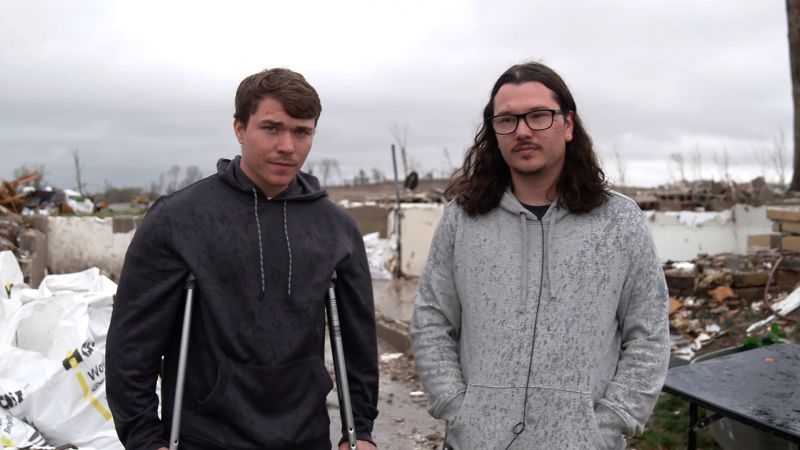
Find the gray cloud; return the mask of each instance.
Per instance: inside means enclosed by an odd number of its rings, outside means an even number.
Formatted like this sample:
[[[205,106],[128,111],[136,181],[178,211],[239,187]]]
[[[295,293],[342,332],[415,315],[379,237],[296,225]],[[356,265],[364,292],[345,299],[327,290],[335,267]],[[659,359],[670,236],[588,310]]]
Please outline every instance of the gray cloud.
[[[455,164],[472,140],[494,79],[511,64],[530,59],[541,60],[560,72],[571,88],[603,159],[609,164],[615,149],[635,172],[626,178],[648,184],[667,181],[666,166],[670,154],[702,151],[708,174],[712,176],[713,156],[725,150],[743,177],[753,173],[753,148],[770,148],[781,129],[790,143],[792,111],[785,10],[782,2],[755,2],[747,0],[622,2],[540,1],[406,2],[403,6],[354,1],[293,6],[235,2],[228,6],[110,2],[79,5],[36,0],[5,4],[0,18],[0,56],[5,68],[0,73],[0,177],[9,178],[20,165],[45,164],[49,181],[64,188],[75,184],[70,149],[79,149],[84,161],[84,178],[97,189],[107,182],[117,186],[147,185],[174,164],[195,165],[209,175],[218,157],[233,157],[239,150],[231,130],[234,91],[241,77],[265,67],[284,65],[300,71],[319,89],[324,110],[310,159],[336,158],[346,176],[375,168],[391,174],[392,123],[408,129],[408,154],[422,172],[447,170],[445,149]]]

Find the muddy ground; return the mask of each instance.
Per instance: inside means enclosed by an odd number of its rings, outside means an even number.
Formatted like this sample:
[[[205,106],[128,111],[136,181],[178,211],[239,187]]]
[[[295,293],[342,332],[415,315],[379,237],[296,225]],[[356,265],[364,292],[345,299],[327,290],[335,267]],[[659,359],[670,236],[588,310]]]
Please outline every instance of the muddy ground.
[[[412,359],[408,354],[399,352],[384,341],[379,339],[380,371],[379,398],[378,407],[379,415],[374,424],[373,437],[381,450],[425,450],[440,449],[443,441],[444,423],[430,417],[426,410],[427,397],[421,394],[422,389]],[[341,435],[337,393],[333,389],[328,397],[328,407],[331,419],[331,439],[337,442]],[[333,365],[329,350],[326,347],[328,371],[333,373]]]

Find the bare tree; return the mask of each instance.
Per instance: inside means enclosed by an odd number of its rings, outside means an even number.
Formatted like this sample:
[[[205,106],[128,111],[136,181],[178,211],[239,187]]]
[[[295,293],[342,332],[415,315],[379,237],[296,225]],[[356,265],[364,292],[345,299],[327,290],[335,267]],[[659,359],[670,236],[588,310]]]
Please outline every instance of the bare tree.
[[[329,186],[328,181],[331,175],[335,172],[341,178],[338,161],[335,159],[324,158],[319,162],[320,170],[321,181],[323,186]]]
[[[175,192],[178,188],[178,179],[181,169],[180,165],[172,165],[169,169],[166,174],[167,180],[166,193],[169,194]]]
[[[800,0],[786,0],[787,13],[790,69],[792,84],[792,95],[794,107],[794,150],[793,173],[789,190],[792,191],[800,191]]]
[[[769,150],[760,147],[753,144],[752,147],[752,153],[760,169],[760,174],[766,181],[767,177],[767,173],[771,168],[772,164],[770,160]]]
[[[778,136],[775,136],[774,140],[774,144],[769,154],[769,158],[774,168],[778,184],[781,189],[785,188],[785,183],[786,179],[785,177],[788,164],[788,153],[786,148],[784,134],[783,130],[780,130]]]
[[[39,177],[35,179],[31,182],[32,186],[37,190],[40,190],[45,183],[45,174],[46,172],[44,164],[39,164],[29,167],[25,164],[13,170],[13,175],[15,179],[18,179],[35,172],[39,174]]]
[[[714,161],[717,167],[720,176],[720,180],[723,181],[728,182],[732,181],[730,173],[730,159],[727,150],[724,146],[720,156],[716,152],[714,155]]]
[[[455,168],[455,166],[452,161],[447,148],[443,149],[444,156],[447,166],[446,171],[448,174],[452,172]]]
[[[686,181],[685,172],[685,166],[683,156],[681,153],[674,153],[669,156],[670,159],[677,169],[679,176],[679,181],[684,182]],[[671,169],[670,172],[671,174]]]
[[[385,177],[384,173],[380,170],[376,168],[372,168],[371,170],[372,174],[372,179],[373,183],[379,183],[384,181]]]
[[[317,162],[312,160],[306,160],[302,168],[305,172],[309,174],[313,174],[315,169],[317,165]]]
[[[354,176],[353,181],[353,185],[356,186],[366,185],[369,184],[369,178],[366,173],[363,169],[359,169],[357,174]]]
[[[161,196],[164,190],[164,173],[160,173],[158,182],[151,182],[149,191],[149,195],[152,200],[154,200]]]
[[[72,151],[76,180],[76,189],[82,196],[84,193],[84,189],[82,179],[82,174],[83,168],[81,162],[80,154],[78,149],[73,149]]]
[[[702,169],[702,155],[700,151],[699,146],[696,145],[694,151],[690,155],[690,162],[693,174],[693,178],[698,181],[703,180]]]
[[[614,150],[614,159],[618,178],[619,186],[626,186],[626,175],[627,169],[625,164],[619,152],[617,147],[615,145]]]
[[[178,189],[181,189],[190,185],[202,179],[203,176],[197,165],[191,165],[186,168],[183,180],[181,182],[178,186]]]
[[[403,170],[403,179],[407,176],[408,171],[407,162],[406,151],[406,147],[408,136],[408,131],[409,129],[407,125],[401,128],[397,123],[393,123],[391,127],[390,126],[390,131],[394,139],[395,143],[400,150],[401,155],[401,159]]]

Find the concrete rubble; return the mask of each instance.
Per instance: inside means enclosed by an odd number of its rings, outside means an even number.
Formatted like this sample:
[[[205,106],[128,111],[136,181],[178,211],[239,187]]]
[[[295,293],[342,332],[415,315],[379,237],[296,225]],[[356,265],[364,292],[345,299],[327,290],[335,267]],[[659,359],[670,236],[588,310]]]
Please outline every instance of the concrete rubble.
[[[734,204],[767,205],[767,215],[774,223],[771,233],[754,234],[747,237],[747,254],[700,254],[686,261],[666,261],[663,266],[670,295],[670,320],[674,358],[686,360],[713,349],[740,344],[747,339],[777,330],[789,339],[800,340],[800,328],[793,322],[800,318],[800,292],[795,290],[800,283],[800,206],[775,204],[787,201],[760,179],[744,184],[707,182],[681,183],[657,189],[622,190],[646,210],[713,211],[714,221]],[[427,400],[415,368],[408,332],[417,278],[393,279],[397,257],[397,244],[391,212],[395,201],[394,183],[383,183],[379,187],[329,188],[332,199],[340,201],[356,220],[362,232],[374,281],[377,326],[380,338],[392,347],[380,356],[381,375],[389,381],[400,383],[402,390],[388,390],[381,400],[386,405],[411,405],[422,412]],[[19,189],[31,180],[20,179],[3,183],[4,191],[0,189],[0,249],[12,252],[0,257],[0,268],[9,266],[11,253],[19,265],[22,284],[37,287],[47,274],[47,227],[37,225],[36,216],[76,212],[65,199],[77,193],[61,191],[48,195],[28,190],[21,194]],[[421,232],[404,222],[402,231],[421,241],[428,240],[436,221],[435,210],[427,211],[424,204],[441,204],[446,183],[441,180],[422,180],[417,193],[404,190],[401,195],[403,220],[425,222],[426,226]],[[412,427],[414,448],[428,448],[442,441],[442,434],[427,424]],[[404,274],[418,275],[424,262],[424,253],[401,254]],[[686,219],[677,212],[679,221],[692,220],[692,226],[702,226],[704,218],[695,214]],[[131,227],[123,230],[114,222],[114,235],[135,232],[136,221],[130,220]],[[391,416],[397,428],[413,422],[401,416]],[[12,287],[5,285],[0,300],[11,298]],[[0,271],[4,279],[19,276]],[[412,212],[404,205],[417,203]],[[43,449],[56,449],[32,441]],[[413,245],[406,245],[405,251],[413,249]],[[0,321],[5,316],[0,307]]]

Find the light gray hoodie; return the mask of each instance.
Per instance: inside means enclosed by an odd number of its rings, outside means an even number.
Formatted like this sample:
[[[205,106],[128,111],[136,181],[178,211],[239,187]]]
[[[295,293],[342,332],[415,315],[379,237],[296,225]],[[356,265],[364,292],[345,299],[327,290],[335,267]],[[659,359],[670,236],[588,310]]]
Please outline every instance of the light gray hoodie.
[[[645,217],[633,201],[615,192],[603,205],[586,214],[572,214],[553,205],[541,221],[522,206],[510,191],[506,191],[498,208],[472,218],[453,202],[447,205],[434,236],[426,267],[418,285],[411,328],[412,344],[422,382],[430,396],[429,411],[433,416],[447,421],[447,443],[456,449],[504,449],[514,439],[511,449],[623,449],[623,435],[640,435],[660,392],[669,361],[667,288]]]

